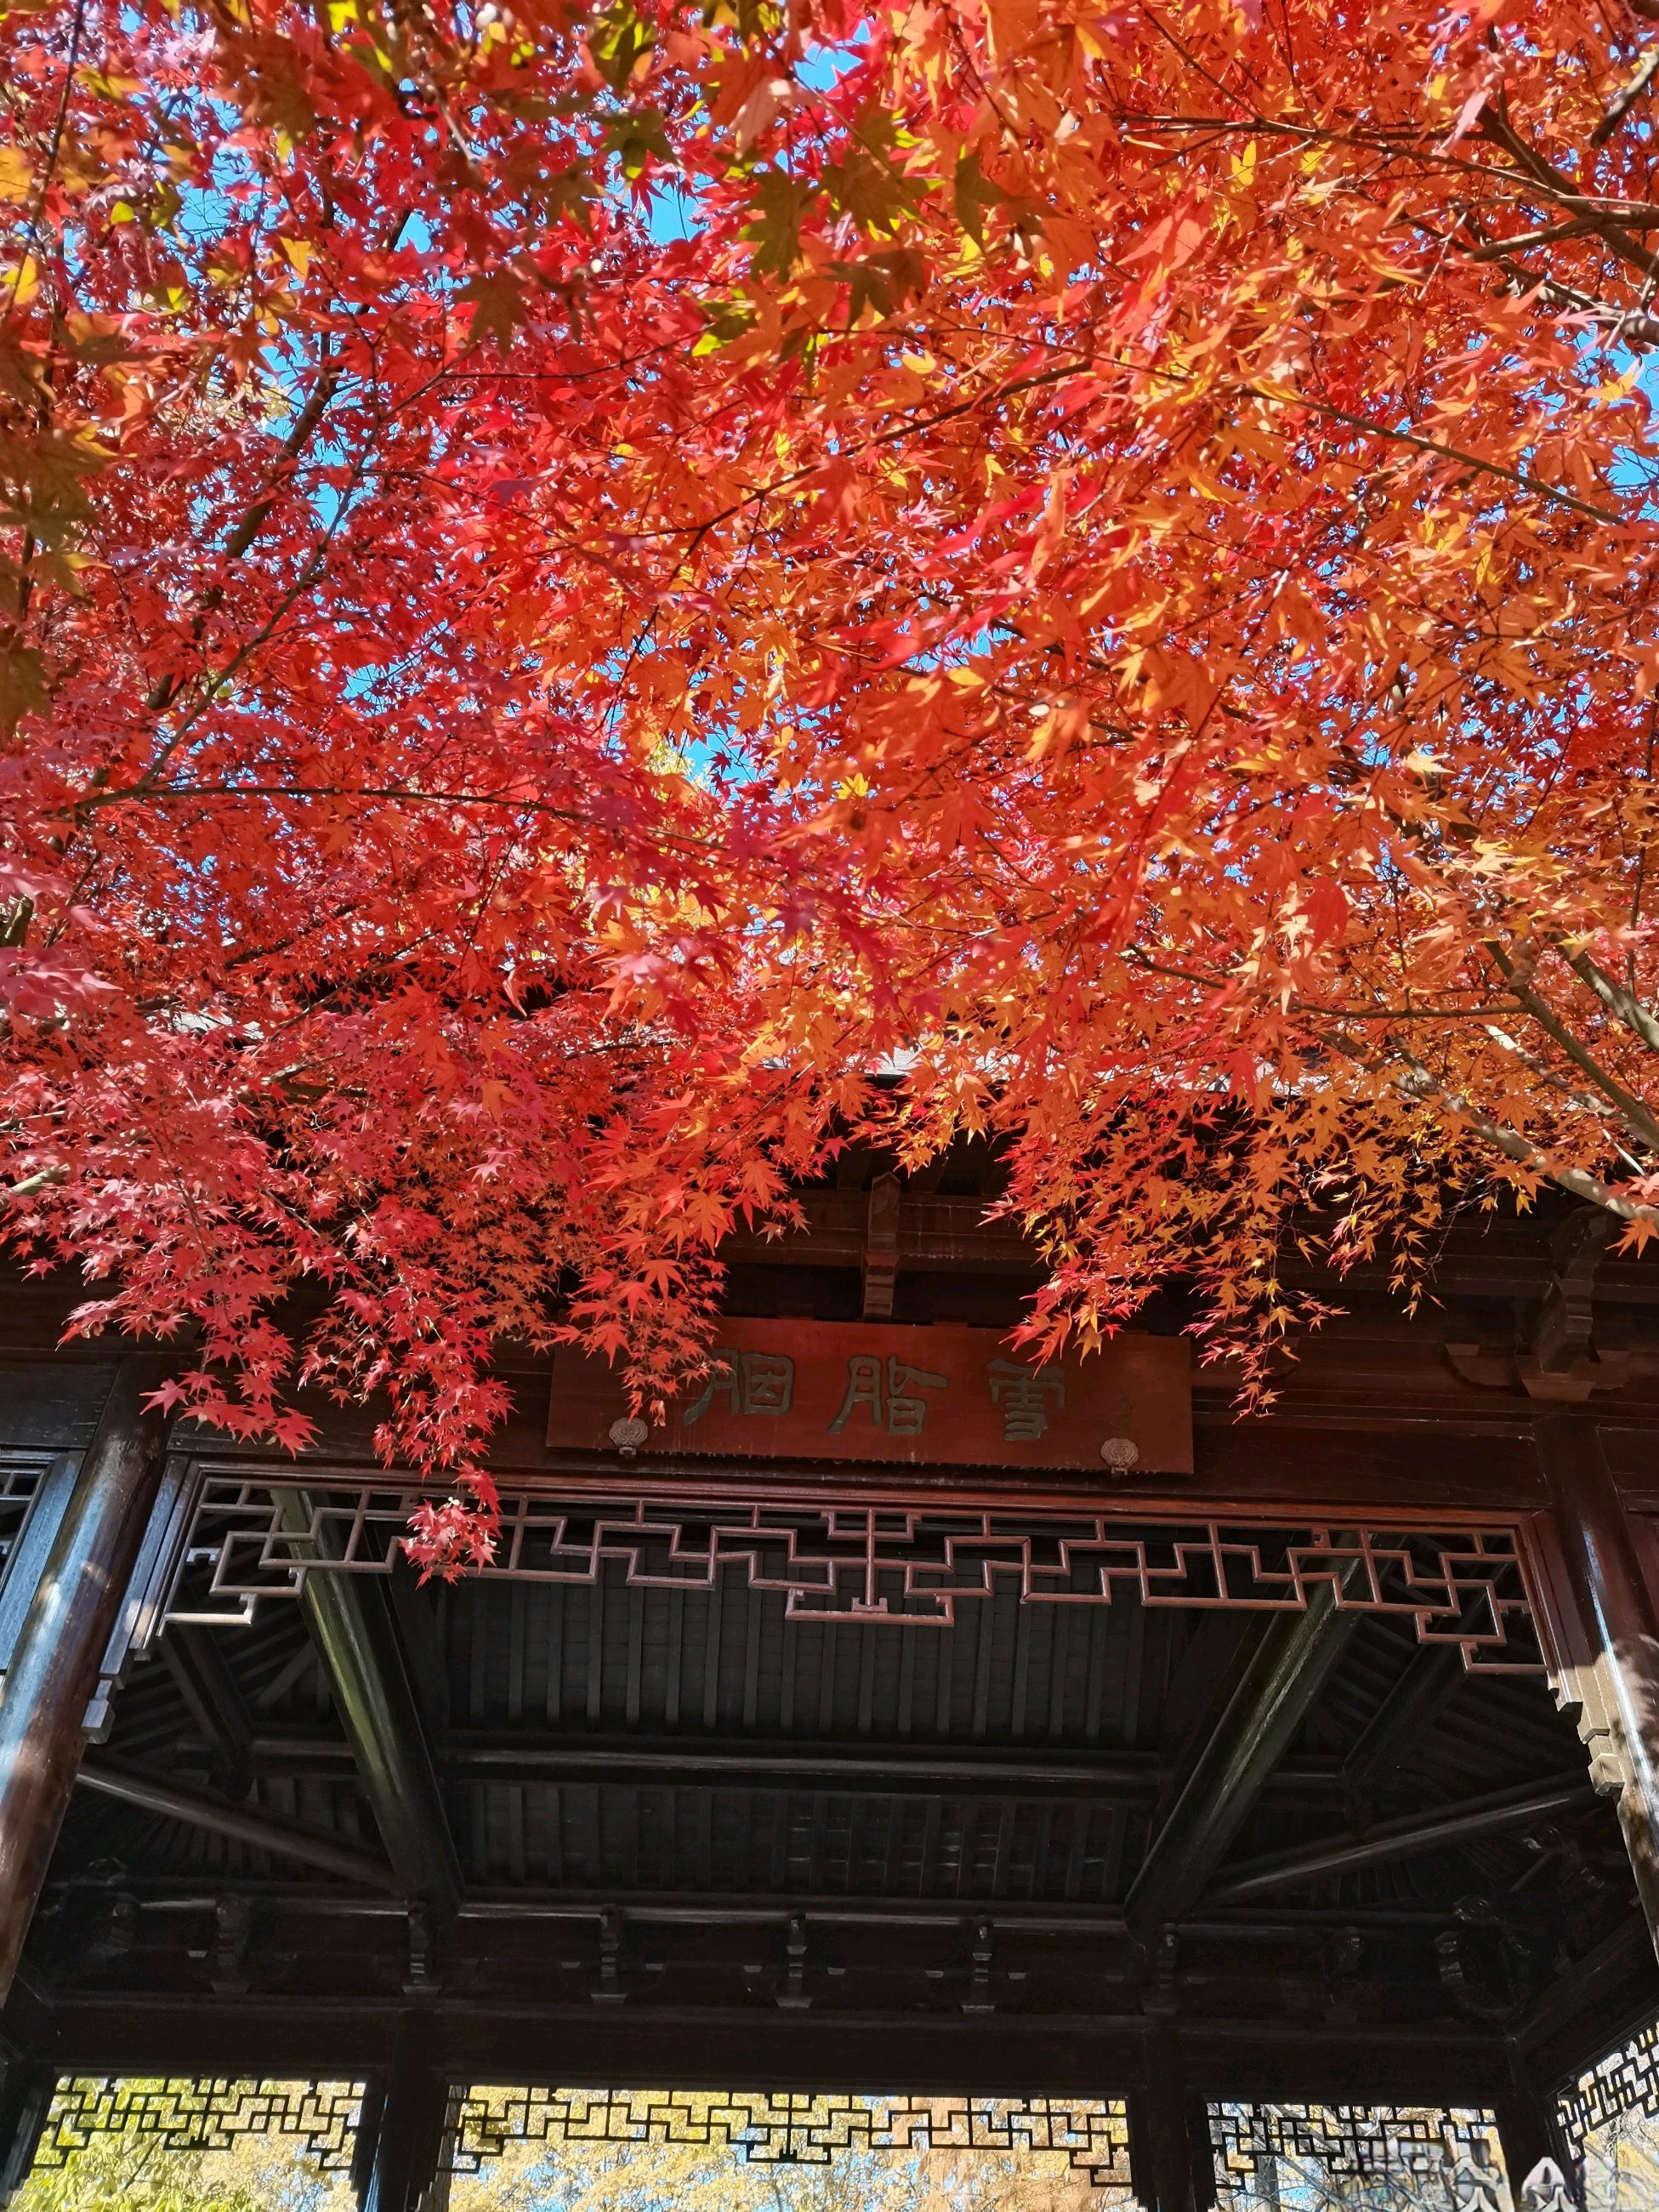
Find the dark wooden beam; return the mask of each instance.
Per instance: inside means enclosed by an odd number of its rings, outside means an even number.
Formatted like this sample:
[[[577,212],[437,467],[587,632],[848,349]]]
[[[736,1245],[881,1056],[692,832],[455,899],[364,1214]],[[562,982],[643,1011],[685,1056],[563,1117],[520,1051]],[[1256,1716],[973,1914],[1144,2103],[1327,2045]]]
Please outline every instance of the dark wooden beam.
[[[978,1196],[941,1196],[922,1188],[914,1177],[904,1182],[898,1265],[906,1271],[1038,1276],[1043,1269],[1031,1243],[1012,1221],[986,1219],[988,1199]],[[803,1227],[769,1239],[757,1228],[724,1240],[721,1258],[751,1265],[859,1268],[862,1260],[868,1203],[864,1189],[849,1187],[808,1189],[793,1194],[803,1218]],[[1490,1237],[1477,1232],[1453,1238],[1436,1264],[1435,1285],[1440,1297],[1504,1302],[1545,1297],[1558,1282],[1558,1271],[1541,1240],[1495,1247]],[[1659,1267],[1648,1261],[1608,1259],[1596,1269],[1595,1288],[1597,1303],[1647,1308],[1659,1304]],[[1288,1249],[1280,1256],[1279,1273],[1287,1285],[1331,1291],[1339,1279]],[[1366,1293],[1392,1300],[1391,1279],[1386,1264],[1355,1267],[1339,1279],[1352,1296]]]
[[[1125,1917],[1133,1936],[1150,1947],[1162,1928],[1182,1919],[1204,1893],[1280,1758],[1317,1698],[1361,1617],[1340,1607],[1331,1584],[1322,1583],[1310,1592],[1305,1611],[1273,1617],[1221,1699],[1168,1816],[1153,1838],[1125,1902]]]
[[[796,1887],[769,1892],[634,1891],[624,1887],[603,1892],[501,1885],[470,1890],[452,1929],[476,1930],[595,1925],[611,1904],[623,1903],[631,1929],[719,1931],[782,1931],[793,1917],[849,1934],[868,1929],[884,1942],[889,1931],[954,1931],[964,1936],[982,1922],[999,1937],[1118,1942],[1127,1936],[1120,1914],[1109,1905],[994,1898],[953,1889],[924,1896],[853,1896]],[[245,1898],[274,1916],[335,1923],[406,1920],[407,1908],[392,1896],[363,1890],[352,1893],[248,1876],[152,1874],[133,1869],[125,1875],[121,1887],[144,1910],[179,1913],[188,1907],[209,1911],[227,1894]],[[1332,1931],[1358,1927],[1381,1936],[1408,1929],[1437,1931],[1447,1924],[1444,1904],[1296,1911],[1280,1907],[1232,1908],[1224,1916],[1196,1914],[1181,1924],[1180,1935],[1196,1942],[1285,1948],[1299,1943],[1318,1949]],[[52,1895],[108,1893],[108,1881],[99,1875],[53,1875]],[[1125,1953],[1125,1972],[1140,1978],[1144,1963]]]
[[[594,1739],[571,1732],[556,1736],[526,1727],[503,1730],[466,1730],[436,1735],[431,1746],[438,1772],[449,1784],[485,1782],[529,1784],[588,1782],[624,1786],[805,1788],[832,1794],[973,1796],[1046,1796],[1144,1807],[1156,1803],[1170,1780],[1154,1752],[1063,1752],[1018,1754],[988,1747],[957,1751],[902,1742],[857,1750],[848,1746],[703,1736]],[[354,1771],[349,1746],[303,1730],[260,1732],[249,1745],[250,1772],[258,1777],[332,1778]],[[1346,1802],[1343,1769],[1335,1759],[1287,1759],[1270,1776],[1266,1790],[1273,1802],[1317,1808],[1332,1816]]]
[[[175,1623],[169,1626],[159,1641],[160,1655],[209,1749],[217,1782],[228,1796],[236,1799],[245,1793],[254,1723],[238,1684],[224,1656],[218,1631]]]
[[[447,1657],[438,1615],[439,1589],[437,1585],[422,1586],[413,1566],[403,1560],[385,1582],[399,1640],[406,1658],[410,1680],[424,1719],[429,1741],[446,1729],[449,1721]]]
[[[1186,1640],[1169,1674],[1158,1719],[1159,1735],[1173,1753],[1178,1747],[1191,1741],[1215,1706],[1219,1686],[1232,1680],[1261,1628],[1261,1617],[1219,1607],[1190,1615],[1166,1614],[1162,1624],[1166,1631],[1186,1629]]]
[[[1345,1777],[1356,1796],[1365,1796],[1409,1758],[1468,1674],[1459,1645],[1431,1644],[1418,1649],[1350,1752],[1345,1763]]]
[[[398,1886],[388,1864],[327,1836],[269,1814],[249,1811],[103,1759],[83,1759],[77,1778],[82,1786],[100,1795],[351,1881],[390,1891]]]
[[[0,2001],[9,1987],[70,1798],[82,1748],[88,1705],[160,1484],[171,1419],[143,1404],[162,1379],[166,1364],[140,1355],[120,1361],[96,1431],[76,1480],[15,1646],[0,1699]]]
[[[1041,1275],[1041,1266],[1029,1241],[1010,1223],[986,1221],[987,1200],[977,1197],[944,1197],[904,1189],[896,1227],[895,1265],[901,1271],[991,1274],[1024,1279]],[[872,1214],[872,1197],[861,1189],[850,1188],[802,1192],[796,1199],[804,1218],[802,1228],[770,1239],[757,1231],[734,1235],[721,1243],[720,1258],[732,1263],[863,1268]]]
[[[1047,2019],[917,2008],[902,2017],[784,2012],[744,1999],[708,2013],[676,2006],[593,2007],[583,1983],[574,1996],[495,2002],[472,1992],[441,1991],[422,2011],[436,2030],[438,2065],[457,2081],[601,2082],[709,2089],[760,2082],[773,2089],[867,2091],[872,2081],[934,2095],[1113,2095],[1146,2078],[1145,2017],[1099,2002]],[[337,2002],[246,1993],[65,1991],[57,2008],[61,2067],[65,2072],[202,2073],[235,2077],[337,2078],[384,2068],[405,2004],[362,1987]],[[1192,2093],[1218,2099],[1443,2106],[1487,2104],[1507,2083],[1501,2040],[1468,2022],[1309,2021],[1268,2041],[1257,2018],[1246,2012],[1177,2031]]]
[[[398,1881],[407,1897],[422,1903],[439,1922],[452,1917],[461,1899],[462,1880],[442,1794],[386,1588],[380,1580],[342,1572],[320,1572],[306,1577],[301,1601],[307,1627],[319,1653],[363,1791]],[[285,1525],[294,1533],[312,1535],[312,1505],[304,1493],[289,1492],[283,1502]]]
[[[1560,2084],[1592,2065],[1650,2021],[1659,1994],[1659,1967],[1644,1937],[1645,1922],[1640,1911],[1635,1911],[1534,1998],[1510,2027],[1510,2039],[1519,2062],[1530,2077],[1550,2085]]]
[[[764,1788],[775,1785],[855,1793],[1000,1795],[1039,1793],[1144,1804],[1153,1802],[1160,1782],[1155,1754],[1015,1756],[992,1751],[913,1751],[905,1746],[859,1752],[846,1747],[760,1741],[734,1744],[728,1738],[590,1741],[573,1733],[557,1738],[525,1729],[455,1734],[437,1738],[433,1754],[441,1773],[458,1780],[514,1784],[594,1782],[662,1786],[708,1786],[710,1782]],[[260,1734],[251,1743],[252,1769],[261,1774],[307,1775],[338,1772],[344,1756],[341,1747],[324,1738]],[[1330,1771],[1312,1783],[1310,1793],[1328,1803],[1338,1796],[1340,1776]]]
[[[807,1789],[838,1794],[1006,1797],[1033,1795],[1143,1805],[1153,1802],[1159,1781],[1155,1757],[1123,1753],[1066,1758],[1017,1757],[988,1752],[966,1754],[872,1751],[862,1755],[840,1747],[689,1741],[678,1746],[652,1744],[526,1743],[499,1737],[489,1742],[447,1739],[439,1749],[442,1768],[470,1780],[538,1783],[584,1781],[642,1785]]]
[[[1570,1775],[1519,1789],[1485,1796],[1378,1826],[1363,1838],[1340,1838],[1249,1863],[1231,1871],[1226,1880],[1205,1895],[1206,1906],[1247,1900],[1321,1875],[1392,1862],[1563,1812],[1592,1808],[1595,1802],[1584,1776]]]

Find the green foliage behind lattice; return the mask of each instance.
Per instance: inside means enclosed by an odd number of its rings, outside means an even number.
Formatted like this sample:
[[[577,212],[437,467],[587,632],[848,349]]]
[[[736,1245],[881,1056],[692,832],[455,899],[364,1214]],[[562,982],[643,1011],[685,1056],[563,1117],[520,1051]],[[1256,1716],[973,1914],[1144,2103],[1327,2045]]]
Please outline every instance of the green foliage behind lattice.
[[[1586,2212],[1648,2212],[1659,2203],[1659,2118],[1640,2112],[1623,2115],[1593,2130],[1585,2142],[1584,2194]]]
[[[199,2152],[169,2149],[155,2136],[131,2129],[95,2136],[60,2166],[36,2170],[15,2197],[13,2212],[350,2212],[354,2195],[343,2179],[322,2176],[294,2143],[280,2138],[248,2138],[222,2151]]]

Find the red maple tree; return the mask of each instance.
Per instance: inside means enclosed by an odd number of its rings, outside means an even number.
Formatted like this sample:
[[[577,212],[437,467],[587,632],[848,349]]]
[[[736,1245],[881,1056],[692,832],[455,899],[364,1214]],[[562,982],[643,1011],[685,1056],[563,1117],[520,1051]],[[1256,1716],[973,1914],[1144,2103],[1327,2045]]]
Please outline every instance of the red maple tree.
[[[1045,1349],[1116,1326],[1168,1275],[1191,1280],[1206,1346],[1240,1358],[1248,1395],[1300,1310],[1277,1273],[1291,1219],[1340,1265],[1385,1246],[1409,1289],[1452,1206],[1556,1183],[1644,1238],[1659,1221],[1653,929],[1655,538],[1646,369],[1658,272],[1648,20],[1550,0],[1395,9],[1311,0],[918,2],[902,15],[811,5],[381,7],[376,0],[54,0],[6,16],[0,687],[7,1233],[33,1267],[73,1262],[93,1285],[76,1326],[191,1333],[172,1395],[222,1428],[303,1443],[295,1382],[384,1396],[383,1450],[460,1479],[421,1543],[447,1570],[489,1542],[479,1441],[503,1409],[491,1346],[567,1333],[620,1355],[646,1401],[696,1366],[719,1289],[718,1242],[853,1131],[919,1162],[966,1129],[1006,1144],[1007,1199],[1050,1262],[1028,1332]]]

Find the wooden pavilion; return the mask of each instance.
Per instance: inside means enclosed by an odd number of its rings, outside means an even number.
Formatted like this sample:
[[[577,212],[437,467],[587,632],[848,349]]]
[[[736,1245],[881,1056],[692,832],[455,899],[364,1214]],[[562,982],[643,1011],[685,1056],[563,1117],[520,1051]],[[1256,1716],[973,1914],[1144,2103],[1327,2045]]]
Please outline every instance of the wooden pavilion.
[[[1361,2179],[1442,2172],[1469,2204],[1544,2167],[1531,2201],[1571,2204],[1589,2136],[1616,2114],[1659,2111],[1659,1265],[1610,1254],[1602,1217],[1566,1210],[1459,1229],[1438,1267],[1436,1304],[1407,1318],[1379,1270],[1335,1291],[1346,1312],[1301,1347],[1269,1415],[1240,1422],[1224,1376],[1190,1368],[1176,1301],[1090,1362],[1035,1370],[1005,1340],[1036,1276],[1016,1233],[985,1218],[991,1164],[969,1152],[908,1182],[861,1154],[803,1196],[804,1229],[734,1242],[715,1377],[658,1431],[633,1420],[603,1368],[501,1354],[517,1407],[493,1455],[505,1518],[496,1564],[455,1588],[419,1587],[398,1548],[416,1491],[374,1461],[367,1418],[326,1407],[317,1446],[297,1462],[168,1423],[144,1402],[166,1361],[151,1346],[58,1346],[66,1296],[48,1284],[0,1290],[0,2042],[4,2182],[135,2111],[180,2143],[252,2124],[292,2128],[352,2171],[372,2212],[420,2212],[504,2135],[641,2122],[640,2091],[672,2129],[678,2092],[727,2092],[721,2124],[757,2156],[817,2156],[850,2137],[1055,2142],[1114,2199],[1164,2212],[1253,2203],[1252,2179],[1287,2148]]]

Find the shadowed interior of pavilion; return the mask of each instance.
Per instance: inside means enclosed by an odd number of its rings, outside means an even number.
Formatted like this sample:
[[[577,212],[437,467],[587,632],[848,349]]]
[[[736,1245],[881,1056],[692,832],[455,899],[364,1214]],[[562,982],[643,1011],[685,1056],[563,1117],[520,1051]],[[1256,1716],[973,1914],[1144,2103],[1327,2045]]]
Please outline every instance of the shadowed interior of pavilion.
[[[270,1603],[244,1632],[172,1626],[119,1696],[108,1744],[90,1754],[35,1946],[64,1990],[191,1993],[215,1984],[356,2003],[432,1976],[453,1996],[625,1999],[637,2009],[809,2004],[820,2020],[908,2010],[1090,2015],[1156,1999],[1216,2021],[1476,2033],[1524,2009],[1625,1931],[1635,1899],[1616,1822],[1591,1790],[1576,1734],[1535,1676],[1468,1673],[1455,1646],[1419,1646],[1407,1625],[1351,1614],[1283,1753],[1268,1761],[1214,1870],[1215,1817],[1182,1836],[1179,1785],[1216,1735],[1242,1729],[1239,1692],[1285,1634],[1283,1617],[1152,1607],[1024,1606],[1009,1586],[936,1630],[785,1621],[785,1600],[728,1570],[716,1593],[630,1589],[616,1561],[592,1587],[473,1583],[421,1596],[398,1577],[389,1604],[427,1721],[433,1790],[408,1796],[404,1870],[453,1857],[457,1917],[413,1931],[359,1782],[327,1659],[297,1605]],[[1125,1926],[1149,1875],[1176,1943],[1144,1951]],[[289,1826],[359,1859],[355,1886],[280,1844]],[[240,1838],[210,1818],[215,1803],[249,1816]],[[180,1820],[163,1793],[199,1796]],[[445,1832],[416,1830],[441,1807]]]
[[[798,1616],[737,1557],[668,1588],[650,1559],[597,1553],[590,1580],[504,1572],[425,1589],[393,1555],[404,1501],[366,1451],[367,1420],[331,1408],[305,1462],[175,1437],[175,1556],[105,1679],[106,1732],[88,1749],[4,2023],[11,2045],[56,2071],[368,2076],[412,2049],[427,2079],[1139,2097],[1168,2135],[1204,2097],[1476,2106],[1498,2112],[1512,2166],[1548,2149],[1553,2090],[1652,2012],[1659,1981],[1620,1826],[1543,1666],[1510,1524],[1547,1500],[1529,1425],[1571,1400],[1522,1388],[1528,1370],[1595,1375],[1633,1437],[1659,1410],[1653,1268],[1583,1249],[1573,1219],[1547,1216],[1457,1232],[1441,1269],[1438,1306],[1407,1320],[1375,1271],[1340,1292],[1348,1312],[1306,1348],[1270,1419],[1237,1425],[1223,1378],[1197,1377],[1198,1474],[1152,1498],[1092,1482],[1127,1540],[1163,1545],[1173,1520],[1316,1563],[1303,1603],[1258,1610],[1114,1581],[1109,1602],[1045,1602],[1006,1562],[937,1621]],[[909,1187],[864,1160],[805,1197],[806,1227],[778,1244],[734,1243],[728,1310],[798,1325],[851,1320],[1010,1324],[1032,1279],[1029,1254],[983,1215],[992,1165],[969,1154]],[[668,1465],[562,1443],[546,1364],[504,1358],[518,1403],[494,1461],[507,1502],[556,1492],[586,1522],[656,1488],[665,1542],[703,1551],[739,1476],[810,1511],[872,1512],[856,1480],[805,1465]],[[109,1380],[107,1349],[54,1352],[55,1293],[11,1290],[3,1377],[19,1459],[84,1449]],[[1358,1531],[1432,1574],[1492,1501],[1476,1566],[1419,1608],[1370,1602],[1345,1562]],[[283,1533],[308,1575],[269,1571],[257,1604],[213,1594],[238,1483],[243,1526]],[[1053,1532],[1060,1503],[981,1469],[969,1504]],[[909,1480],[920,1515],[966,1510],[964,1478],[929,1469]],[[1141,2193],[1180,2211],[1177,2152],[1146,2152],[1157,2177]],[[1180,1325],[1174,1300],[1142,1316],[1159,1334]]]

